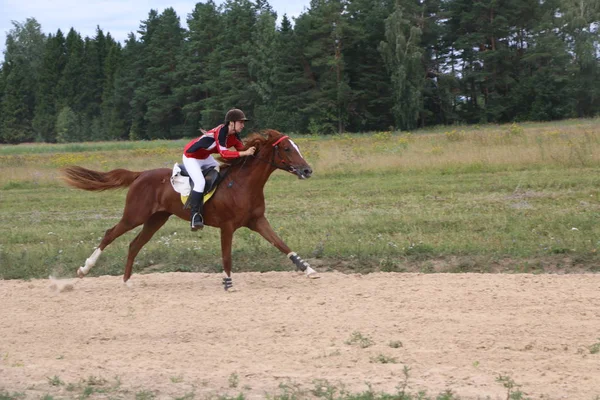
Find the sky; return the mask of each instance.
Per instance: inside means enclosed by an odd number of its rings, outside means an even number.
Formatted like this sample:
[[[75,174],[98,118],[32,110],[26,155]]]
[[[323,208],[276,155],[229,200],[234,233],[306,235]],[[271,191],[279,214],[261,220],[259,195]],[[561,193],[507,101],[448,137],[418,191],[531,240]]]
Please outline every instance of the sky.
[[[59,29],[66,35],[72,27],[84,37],[94,37],[98,25],[105,34],[109,32],[114,39],[123,42],[130,32],[136,32],[142,20],[147,19],[150,10],[155,9],[161,14],[165,8],[173,7],[180,18],[182,27],[187,28],[186,19],[188,14],[192,12],[196,3],[205,1],[191,0],[175,0],[169,1],[147,0],[0,0],[0,60],[4,59],[6,35],[13,27],[12,21],[23,23],[28,18],[35,18],[45,34],[54,33]],[[291,18],[299,15],[309,6],[310,0],[269,0],[269,4],[278,13],[278,22],[285,13]],[[221,4],[224,0],[215,0],[216,4]]]

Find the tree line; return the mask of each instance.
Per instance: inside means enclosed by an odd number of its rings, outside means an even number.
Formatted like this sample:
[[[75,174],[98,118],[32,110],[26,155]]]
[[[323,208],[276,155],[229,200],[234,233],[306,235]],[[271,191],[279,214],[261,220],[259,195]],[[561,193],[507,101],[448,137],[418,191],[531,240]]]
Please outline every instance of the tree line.
[[[242,108],[252,120],[250,129],[272,128],[287,132],[313,133],[360,132],[396,129],[408,130],[437,124],[486,123],[596,116],[600,111],[600,3],[596,0],[311,0],[309,8],[292,21],[285,15],[278,26],[276,14],[266,0],[227,0],[220,6],[211,0],[197,3],[186,19],[186,29],[174,9],[152,10],[122,44],[98,27],[94,37],[83,37],[74,30],[45,34],[34,17],[14,24],[7,36],[3,62],[0,71],[0,143],[113,140],[172,139],[197,135],[199,126],[208,129],[220,123],[229,107]]]

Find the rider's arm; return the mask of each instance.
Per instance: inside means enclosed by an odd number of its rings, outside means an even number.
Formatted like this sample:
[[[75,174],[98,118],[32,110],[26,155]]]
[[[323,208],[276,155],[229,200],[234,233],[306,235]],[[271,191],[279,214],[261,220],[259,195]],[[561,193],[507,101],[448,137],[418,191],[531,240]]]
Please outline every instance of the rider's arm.
[[[225,159],[234,159],[246,154],[242,154],[238,151],[232,151],[227,148],[227,142],[228,126],[224,125],[218,132],[218,138],[217,143],[219,154]]]
[[[201,149],[208,149],[214,145],[214,138],[207,136],[202,136],[191,146],[187,149],[186,154],[191,154]]]

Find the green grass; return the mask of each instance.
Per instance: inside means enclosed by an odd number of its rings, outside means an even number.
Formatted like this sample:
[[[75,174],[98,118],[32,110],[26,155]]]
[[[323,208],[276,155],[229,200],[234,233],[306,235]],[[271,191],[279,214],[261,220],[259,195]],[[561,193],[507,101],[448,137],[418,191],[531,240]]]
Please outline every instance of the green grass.
[[[412,389],[413,384],[410,380],[410,368],[404,364],[402,377],[398,377],[399,382],[394,393],[387,393],[375,391],[370,384],[366,382],[367,390],[359,392],[350,392],[342,384],[336,385],[324,379],[315,380],[305,385],[301,385],[291,381],[280,384],[278,390],[262,393],[263,398],[275,400],[292,400],[315,399],[340,400],[454,400],[461,398],[449,388],[435,395],[431,395],[425,391]],[[61,398],[77,399],[100,398],[134,398],[138,400],[145,400],[157,398],[158,391],[151,388],[138,388],[134,390],[122,386],[121,381],[117,376],[113,382],[100,378],[91,377],[65,386],[46,385],[31,385],[25,392],[10,392],[0,389],[0,400],[15,400],[27,398],[42,398],[46,399]],[[196,395],[195,389],[168,398],[185,400],[200,399],[243,400],[256,397],[246,392],[250,387],[243,387],[237,390],[237,385],[232,385],[230,376],[230,392],[238,391],[236,395],[224,394]],[[505,389],[507,393],[507,399],[526,399],[518,384],[509,376],[500,375],[496,379],[497,384]],[[381,355],[373,362],[384,363],[396,363],[395,359]],[[167,391],[163,386],[161,398],[165,396]],[[481,393],[481,398],[486,398],[485,393]]]
[[[275,172],[265,187],[268,217],[275,230],[293,250],[322,270],[407,272],[505,272],[528,273],[596,271],[599,265],[600,227],[596,222],[600,214],[600,129],[594,120],[575,120],[554,124],[531,124],[463,128],[461,134],[439,128],[417,133],[388,133],[294,138],[315,170],[313,178],[301,181],[283,172]],[[99,243],[105,231],[118,222],[122,212],[126,191],[91,193],[65,187],[60,179],[59,168],[74,164],[101,170],[120,168],[139,170],[168,166],[179,161],[182,142],[86,143],[74,145],[18,145],[19,151],[0,148],[0,279],[44,278],[49,275],[72,276]],[[209,227],[199,233],[191,233],[186,222],[173,217],[139,253],[133,273],[169,271],[221,271],[219,231]],[[288,259],[258,235],[244,228],[235,233],[233,252],[234,271],[292,270]],[[118,239],[106,249],[91,275],[122,274],[129,243],[137,233],[139,228]]]

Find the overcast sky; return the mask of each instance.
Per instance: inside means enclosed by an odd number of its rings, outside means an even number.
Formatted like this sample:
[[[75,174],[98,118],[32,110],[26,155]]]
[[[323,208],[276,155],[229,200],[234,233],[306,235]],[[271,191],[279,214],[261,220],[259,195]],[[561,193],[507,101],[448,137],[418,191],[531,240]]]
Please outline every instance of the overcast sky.
[[[42,30],[45,34],[54,33],[60,28],[65,36],[72,27],[83,36],[94,37],[98,24],[105,34],[110,32],[112,37],[122,42],[127,36],[129,32],[136,32],[142,20],[146,19],[150,10],[155,8],[161,14],[166,7],[173,7],[180,18],[182,27],[187,28],[186,19],[199,1],[185,0],[160,1],[155,0],[0,0],[0,59],[4,59],[3,55],[5,47],[6,33],[13,28],[11,21],[23,22],[28,18],[33,17],[41,24]],[[269,0],[269,3],[276,12],[280,21],[283,14],[293,17],[297,16],[308,7],[310,0]],[[221,4],[224,0],[215,0],[216,4]]]

